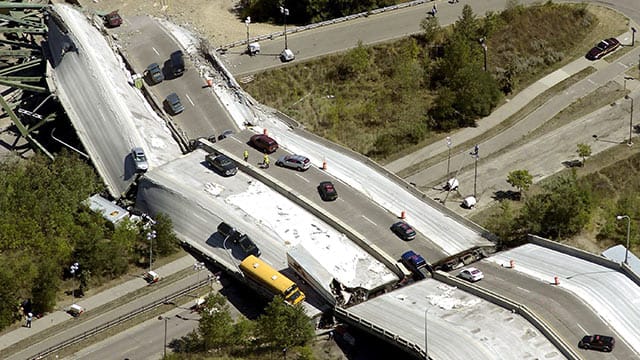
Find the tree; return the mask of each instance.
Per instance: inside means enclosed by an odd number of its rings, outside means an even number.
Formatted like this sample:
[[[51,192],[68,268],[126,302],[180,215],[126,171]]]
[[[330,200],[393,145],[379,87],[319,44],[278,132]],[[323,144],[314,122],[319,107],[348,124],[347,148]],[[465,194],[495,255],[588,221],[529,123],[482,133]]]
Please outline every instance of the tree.
[[[257,329],[265,344],[275,349],[287,348],[307,344],[314,336],[314,328],[309,318],[305,315],[305,310],[301,303],[291,306],[285,303],[281,297],[277,296],[267,305],[265,313],[258,318]]]
[[[582,161],[581,166],[584,166],[585,160],[585,158],[591,156],[592,153],[591,146],[587,144],[582,143],[578,143],[580,144],[577,144],[577,151],[578,155],[582,158]]]
[[[233,321],[230,315],[228,305],[225,298],[218,293],[208,296],[201,312],[201,317],[198,330],[202,340],[203,347],[205,350],[224,348],[232,343]]]
[[[439,22],[437,17],[427,16],[421,21],[420,26],[424,33],[423,35],[425,40],[428,45],[433,45],[436,40],[441,36],[442,32]]]
[[[533,176],[526,170],[514,170],[508,174],[507,181],[509,184],[518,189],[519,197],[523,191],[527,191],[532,183]]]

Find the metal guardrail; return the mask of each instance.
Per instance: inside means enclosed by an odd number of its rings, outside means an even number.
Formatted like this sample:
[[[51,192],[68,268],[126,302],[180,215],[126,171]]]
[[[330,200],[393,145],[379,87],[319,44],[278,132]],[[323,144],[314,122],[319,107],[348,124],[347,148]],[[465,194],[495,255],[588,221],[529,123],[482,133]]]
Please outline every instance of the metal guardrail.
[[[196,283],[174,293],[162,299],[146,305],[134,310],[115,319],[101,325],[93,328],[85,332],[81,335],[72,338],[50,347],[34,356],[28,359],[34,360],[41,359],[46,356],[82,341],[101,332],[118,325],[143,313],[152,310],[194,290],[208,284],[211,279],[203,279]]]
[[[387,11],[391,11],[405,8],[420,5],[435,0],[416,0],[407,2],[396,5],[376,9],[335,19],[328,20],[303,26],[287,29],[286,33],[290,34],[313,29],[320,27],[331,25],[360,18],[382,13]],[[250,38],[236,41],[221,46],[215,49],[218,51],[222,51],[242,45],[247,45],[251,43],[266,40],[272,40],[277,37],[284,36],[285,31],[279,31]]]

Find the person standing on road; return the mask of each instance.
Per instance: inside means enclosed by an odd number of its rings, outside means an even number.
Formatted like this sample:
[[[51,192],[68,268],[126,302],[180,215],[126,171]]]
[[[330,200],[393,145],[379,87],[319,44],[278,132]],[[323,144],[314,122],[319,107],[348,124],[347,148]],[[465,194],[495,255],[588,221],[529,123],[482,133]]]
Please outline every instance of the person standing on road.
[[[26,326],[27,328],[31,328],[32,321],[33,317],[33,315],[30,311],[27,315],[26,322]]]
[[[265,153],[263,159],[263,164],[264,168],[269,168],[270,160],[268,154]]]
[[[249,153],[248,150],[245,149],[243,153],[243,157],[245,162],[247,162],[249,157]]]

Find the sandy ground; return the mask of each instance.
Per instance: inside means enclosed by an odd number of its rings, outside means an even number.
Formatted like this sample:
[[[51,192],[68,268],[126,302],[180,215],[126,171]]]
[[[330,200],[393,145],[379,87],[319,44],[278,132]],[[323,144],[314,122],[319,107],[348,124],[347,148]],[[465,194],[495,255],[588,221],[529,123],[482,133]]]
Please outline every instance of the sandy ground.
[[[247,35],[247,28],[244,19],[240,19],[234,10],[239,1],[235,0],[109,0],[78,0],[82,7],[91,11],[109,12],[117,9],[126,23],[127,16],[148,15],[165,19],[189,29],[209,40],[213,45],[218,46],[245,39]],[[249,29],[251,37],[284,30],[280,26],[258,23],[251,23]]]

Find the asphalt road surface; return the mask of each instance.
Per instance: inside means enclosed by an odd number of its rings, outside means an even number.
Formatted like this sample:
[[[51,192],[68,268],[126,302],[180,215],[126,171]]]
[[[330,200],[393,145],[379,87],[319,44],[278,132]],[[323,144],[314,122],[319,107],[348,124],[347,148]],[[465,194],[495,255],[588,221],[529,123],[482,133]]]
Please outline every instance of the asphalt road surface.
[[[148,17],[133,17],[120,27],[113,30],[121,39],[125,56],[137,72],[142,74],[149,64],[154,63],[159,64],[165,75],[165,81],[154,85],[145,80],[145,84],[154,95],[160,108],[166,96],[173,92],[178,95],[185,109],[183,113],[171,117],[181,130],[191,139],[202,137],[217,136],[225,130],[230,129],[236,131],[237,126],[213,92],[212,88],[206,87],[201,71],[206,71],[202,64],[193,62],[187,52],[183,48],[186,69],[183,75],[175,79],[170,75],[169,54],[181,48],[172,35],[155,19]]]

